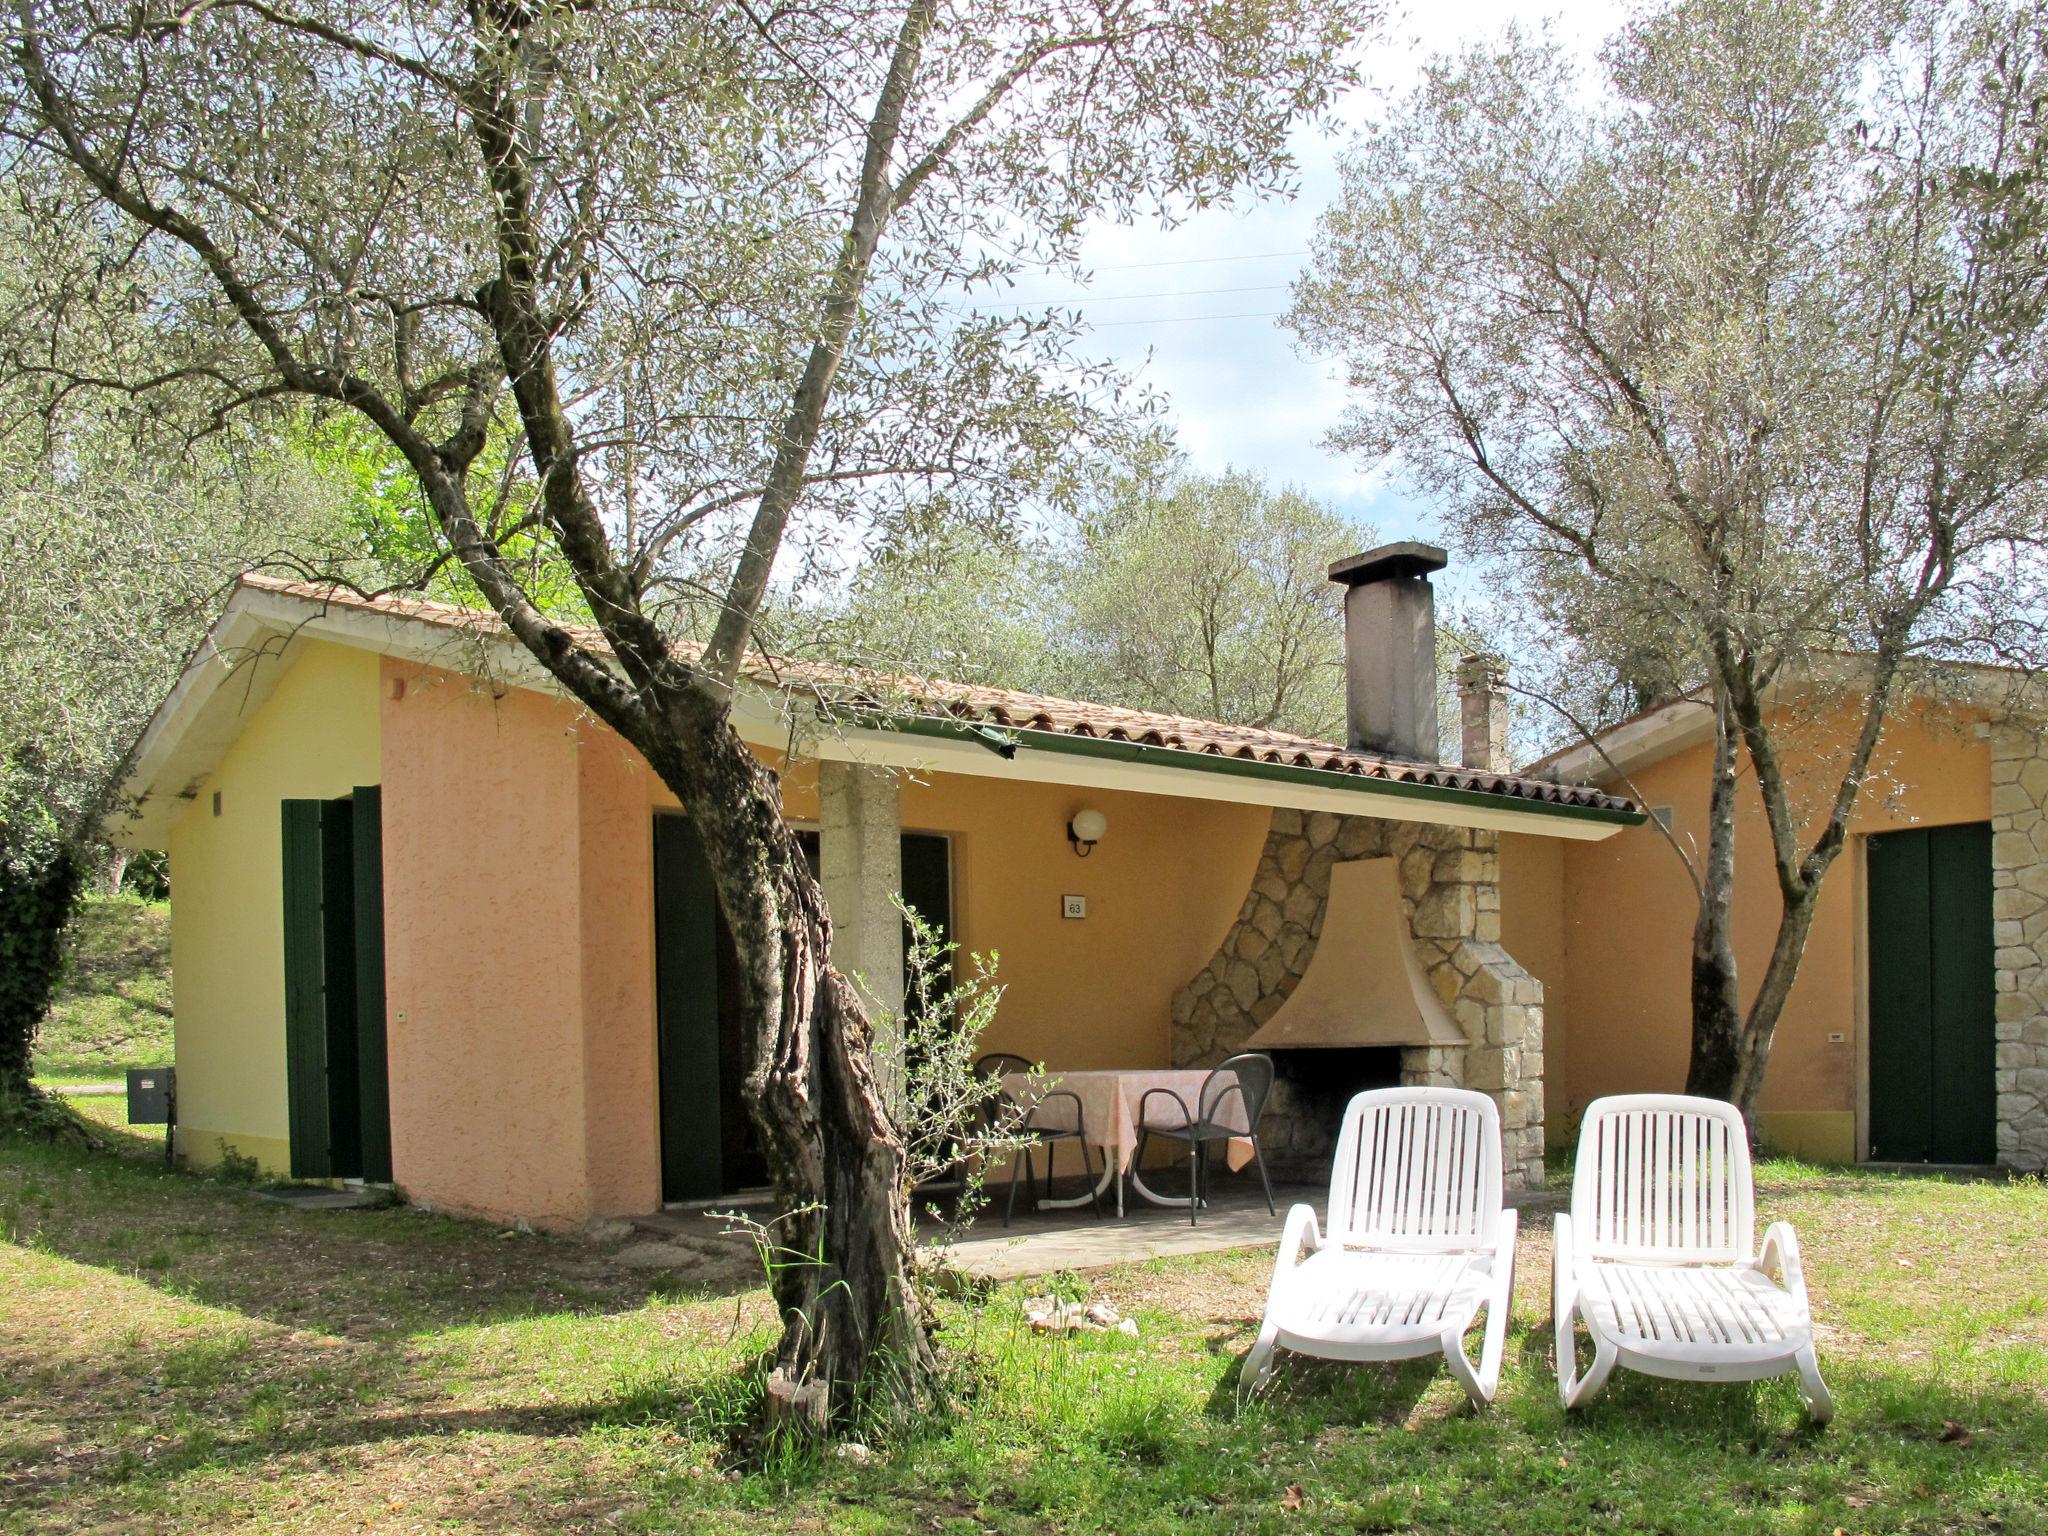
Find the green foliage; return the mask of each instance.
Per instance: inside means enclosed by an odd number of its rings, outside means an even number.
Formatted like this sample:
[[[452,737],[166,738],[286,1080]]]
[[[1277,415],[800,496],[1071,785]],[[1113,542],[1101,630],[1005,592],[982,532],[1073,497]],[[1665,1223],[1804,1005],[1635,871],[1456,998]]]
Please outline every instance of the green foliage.
[[[35,1034],[63,979],[65,960],[64,931],[81,895],[85,872],[74,841],[67,839],[37,794],[35,778],[8,762],[0,762],[0,1100],[17,1099],[29,1092],[30,1053]]]
[[[904,1069],[902,1092],[910,1184],[914,1187],[954,1173],[961,1183],[942,1242],[968,1225],[986,1200],[983,1181],[986,1165],[1021,1144],[1020,1119],[999,1082],[973,1070],[1005,989],[997,982],[998,956],[994,951],[968,954],[963,968],[958,944],[942,940],[939,930],[899,899],[907,933],[905,1010],[895,1027],[900,1031]]]
[[[1092,473],[1077,507],[1037,533],[1018,535],[928,529],[886,547],[857,573],[846,601],[830,613],[808,616],[822,631],[813,643],[832,657],[888,668],[1341,740],[1345,721],[1341,592],[1327,580],[1328,564],[1375,542],[1376,536],[1291,487],[1277,487],[1242,471],[1205,476],[1156,451]]]
[[[1255,475],[1231,470],[1211,477],[1168,465],[1106,476],[1070,538],[1064,604],[1086,697],[1250,726],[1286,728],[1324,740],[1342,739],[1345,720],[1341,591],[1326,578],[1329,565],[1377,540],[1293,486],[1271,486]]]
[[[418,591],[434,599],[469,608],[489,608],[487,601],[451,548],[425,499],[417,475],[380,432],[354,412],[301,416],[279,433],[279,452],[298,462],[332,490],[338,501],[340,531],[349,555],[368,565],[368,581]],[[536,519],[534,486],[519,457],[522,441],[515,431],[493,428],[473,469],[483,523],[539,608],[557,617],[587,621],[589,612],[571,570]]]
[[[240,1152],[237,1147],[223,1139],[217,1143],[218,1161],[212,1172],[214,1177],[225,1183],[241,1187],[254,1187],[266,1181],[260,1162],[253,1156]]]
[[[66,936],[69,959],[66,976],[38,1034],[32,1060],[37,1077],[44,1082],[118,1079],[124,1067],[169,1064],[174,1052],[168,904],[143,901],[125,893],[113,896],[85,896],[77,907]]]

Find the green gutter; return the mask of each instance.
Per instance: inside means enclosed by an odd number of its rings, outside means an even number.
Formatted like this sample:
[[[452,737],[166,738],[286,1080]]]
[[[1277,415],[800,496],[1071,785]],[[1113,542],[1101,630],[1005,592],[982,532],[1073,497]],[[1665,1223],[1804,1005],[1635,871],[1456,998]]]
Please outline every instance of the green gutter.
[[[1145,765],[1497,811],[1507,810],[1617,825],[1640,825],[1647,820],[1646,812],[1533,800],[1515,796],[1393,780],[1301,766],[1022,727],[999,727],[947,717],[869,715],[873,728],[944,739],[970,741],[1010,757],[1022,748]]]

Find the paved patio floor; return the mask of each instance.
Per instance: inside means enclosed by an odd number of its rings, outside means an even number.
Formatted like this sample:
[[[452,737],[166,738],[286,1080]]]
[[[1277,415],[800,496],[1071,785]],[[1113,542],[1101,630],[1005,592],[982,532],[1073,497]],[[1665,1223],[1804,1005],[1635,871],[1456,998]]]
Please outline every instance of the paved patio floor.
[[[1125,1216],[1115,1216],[1113,1199],[1106,1197],[1101,1219],[1088,1208],[1028,1211],[1020,1206],[1012,1226],[1004,1228],[1000,1191],[950,1251],[951,1266],[977,1279],[999,1282],[1063,1270],[1087,1271],[1159,1257],[1276,1246],[1290,1205],[1307,1202],[1325,1220],[1326,1186],[1289,1183],[1274,1186],[1275,1213],[1269,1213],[1255,1178],[1223,1177],[1196,1226],[1188,1225],[1186,1206],[1159,1207],[1127,1194]],[[643,1241],[616,1256],[623,1263],[673,1270],[694,1282],[709,1282],[715,1275],[759,1278],[759,1267],[749,1240],[721,1231],[719,1223],[698,1211],[670,1210],[634,1222]],[[1510,1191],[1507,1203],[1522,1209],[1524,1226],[1563,1206],[1558,1194]],[[940,1224],[926,1220],[922,1232],[928,1240],[939,1236]],[[1070,1197],[1078,1186],[1065,1180],[1054,1193]]]
[[[1186,1206],[1159,1207],[1127,1194],[1125,1216],[1115,1216],[1113,1200],[1105,1198],[1105,1214],[1099,1220],[1090,1209],[1018,1211],[1012,1227],[1003,1227],[1000,1196],[983,1212],[951,1251],[955,1267],[978,1278],[998,1281],[1062,1270],[1088,1270],[1168,1255],[1201,1253],[1278,1244],[1288,1208],[1299,1201],[1315,1205],[1320,1219],[1326,1190],[1303,1185],[1275,1185],[1276,1214],[1269,1213],[1256,1181],[1223,1180],[1195,1226],[1189,1226]]]

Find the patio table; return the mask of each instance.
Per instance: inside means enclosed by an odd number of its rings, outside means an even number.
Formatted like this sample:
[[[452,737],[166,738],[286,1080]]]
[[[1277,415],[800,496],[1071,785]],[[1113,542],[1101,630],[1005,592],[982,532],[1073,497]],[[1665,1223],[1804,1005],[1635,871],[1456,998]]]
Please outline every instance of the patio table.
[[[1199,1114],[1201,1089],[1212,1073],[1206,1069],[1110,1069],[1007,1075],[1001,1080],[1005,1093],[1022,1104],[1053,1089],[1073,1093],[1079,1101],[1087,1141],[1102,1150],[1103,1172],[1094,1190],[1073,1198],[1038,1202],[1045,1209],[1067,1209],[1089,1204],[1115,1180],[1117,1215],[1124,1215],[1124,1174],[1140,1197],[1160,1206],[1185,1205],[1185,1198],[1161,1196],[1146,1186],[1134,1161],[1140,1134],[1138,1116],[1145,1093],[1156,1088],[1174,1092],[1190,1111]],[[1227,1156],[1233,1170],[1244,1165],[1253,1153],[1241,1095],[1228,1094],[1217,1110],[1219,1122],[1246,1135],[1229,1140]],[[1051,1128],[1072,1129],[1072,1101],[1055,1099],[1039,1107],[1040,1124]],[[1155,1125],[1162,1125],[1171,1105],[1155,1099],[1152,1107]]]

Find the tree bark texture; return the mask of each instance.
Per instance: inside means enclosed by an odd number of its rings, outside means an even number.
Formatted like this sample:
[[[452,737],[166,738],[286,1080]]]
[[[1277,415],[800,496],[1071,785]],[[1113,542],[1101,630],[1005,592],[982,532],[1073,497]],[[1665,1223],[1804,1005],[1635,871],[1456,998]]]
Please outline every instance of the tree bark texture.
[[[931,1402],[937,1363],[915,1281],[906,1145],[890,1114],[872,1053],[874,1031],[849,981],[830,965],[831,921],[820,889],[784,816],[777,781],[731,728],[725,702],[695,690],[674,701],[671,730],[642,745],[651,763],[693,817],[733,937],[751,1046],[746,1092],[766,1148],[781,1210],[770,1260],[770,1283],[784,1327],[771,1381],[771,1397],[818,1429],[860,1410],[920,1410]]]

